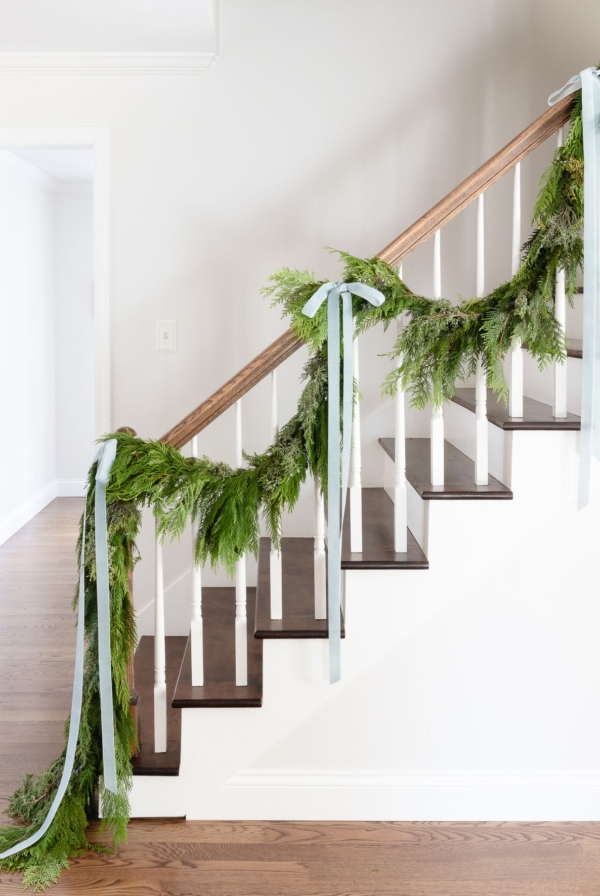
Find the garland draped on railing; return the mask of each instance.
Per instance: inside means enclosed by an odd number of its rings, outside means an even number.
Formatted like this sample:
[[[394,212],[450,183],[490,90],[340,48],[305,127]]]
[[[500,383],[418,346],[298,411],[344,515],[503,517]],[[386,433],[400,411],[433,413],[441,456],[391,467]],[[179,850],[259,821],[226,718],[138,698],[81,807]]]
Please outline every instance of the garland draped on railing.
[[[324,284],[309,273],[284,269],[272,276],[264,292],[291,317],[291,327],[312,353],[302,373],[305,383],[295,415],[263,453],[246,456],[247,466],[239,470],[206,458],[185,458],[173,446],[120,433],[105,437],[117,439],[117,453],[107,490],[112,660],[118,795],[103,789],[99,690],[97,606],[93,516],[95,464],[90,472],[87,500],[88,527],[85,548],[85,632],[87,640],[82,716],[74,771],[56,817],[40,842],[0,862],[2,872],[24,871],[24,886],[40,891],[56,880],[71,858],[87,850],[106,851],[106,847],[91,845],[86,838],[87,815],[99,781],[103,813],[102,828],[112,829],[114,847],[125,839],[129,810],[127,792],[131,785],[130,747],[134,736],[127,687],[127,667],[135,645],[134,618],[129,583],[143,506],[152,508],[161,538],[179,538],[190,520],[199,532],[195,562],[221,564],[232,575],[238,558],[247,552],[258,553],[261,518],[276,547],[280,543],[282,514],[293,509],[307,475],[318,476],[323,489],[327,488],[327,309],[323,305],[311,319],[301,313],[309,298]],[[524,247],[520,271],[485,298],[466,300],[454,306],[449,300],[433,300],[414,294],[390,266],[377,257],[367,261],[339,252],[344,265],[342,281],[364,283],[386,296],[379,308],[354,295],[351,301],[357,335],[380,323],[386,328],[403,312],[409,320],[391,355],[403,355],[402,365],[389,374],[383,388],[392,395],[399,384],[411,393],[413,405],[422,409],[429,401],[439,405],[453,396],[456,382],[474,373],[478,357],[483,359],[489,387],[506,396],[502,364],[514,336],[523,340],[540,367],[565,359],[565,338],[552,312],[556,269],[564,269],[568,297],[576,291],[576,275],[582,263],[583,171],[581,100],[577,96],[567,139],[543,177],[533,216],[534,231]],[[37,831],[48,813],[64,766],[65,752],[40,776],[25,775],[22,787],[12,795],[8,810],[16,825],[0,829],[0,854]]]

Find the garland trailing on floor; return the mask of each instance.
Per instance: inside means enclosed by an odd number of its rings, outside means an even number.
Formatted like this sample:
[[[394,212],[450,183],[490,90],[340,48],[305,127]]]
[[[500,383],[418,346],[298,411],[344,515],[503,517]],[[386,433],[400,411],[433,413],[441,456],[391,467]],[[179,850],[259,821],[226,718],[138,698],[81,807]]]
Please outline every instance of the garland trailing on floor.
[[[325,303],[311,320],[301,310],[322,283],[309,273],[285,269],[273,274],[264,293],[290,317],[293,330],[312,352],[303,374],[305,385],[295,414],[264,453],[246,456],[247,466],[239,470],[206,458],[184,458],[176,448],[154,441],[144,441],[125,433],[116,433],[117,452],[107,489],[112,661],[118,793],[113,795],[103,787],[102,771],[94,517],[95,463],[89,474],[85,555],[85,632],[87,640],[81,725],[74,769],[64,799],[48,831],[39,842],[0,862],[3,873],[24,872],[24,886],[39,892],[57,880],[70,859],[88,850],[107,851],[107,847],[88,842],[86,828],[95,790],[98,785],[103,809],[102,829],[111,829],[114,848],[125,839],[129,812],[127,793],[131,785],[130,750],[135,735],[128,705],[127,668],[135,643],[134,618],[129,583],[143,506],[152,507],[162,538],[179,538],[190,519],[200,532],[196,557],[197,563],[223,564],[231,575],[241,554],[258,552],[261,516],[276,545],[280,539],[282,514],[293,509],[307,475],[318,475],[324,490],[327,485],[327,311]],[[412,404],[420,409],[430,402],[439,405],[452,397],[456,382],[473,374],[478,357],[483,358],[489,387],[506,396],[502,364],[514,336],[524,341],[541,367],[565,358],[565,340],[553,313],[556,269],[564,268],[567,294],[572,298],[583,257],[583,161],[581,99],[577,96],[567,139],[543,177],[533,217],[534,231],[523,249],[522,265],[516,275],[486,297],[458,303],[415,295],[390,266],[378,258],[363,260],[339,252],[344,265],[343,280],[365,283],[383,293],[386,300],[379,308],[354,295],[353,310],[358,334],[381,322],[385,328],[404,311],[409,321],[390,355],[403,357],[401,366],[388,375],[383,388],[392,395],[399,384],[412,395]],[[11,796],[8,811],[16,825],[0,829],[0,854],[38,831],[54,798],[65,762],[65,752],[40,776],[25,775],[22,786]]]

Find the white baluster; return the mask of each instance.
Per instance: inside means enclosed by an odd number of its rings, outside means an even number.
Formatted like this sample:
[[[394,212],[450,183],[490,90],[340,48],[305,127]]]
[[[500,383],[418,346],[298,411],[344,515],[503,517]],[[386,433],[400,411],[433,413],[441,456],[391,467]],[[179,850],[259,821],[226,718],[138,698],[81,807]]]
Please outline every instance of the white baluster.
[[[523,414],[523,356],[522,341],[516,337],[511,340],[509,387],[509,416],[521,418]],[[512,246],[512,277],[516,274],[520,265],[521,235],[521,176],[520,163],[516,163],[514,171],[513,210]]]
[[[555,362],[553,366],[554,382],[553,405],[553,416],[558,419],[567,417],[567,366],[566,361],[562,363]],[[565,273],[563,269],[559,269],[556,273],[555,300],[555,316],[560,325],[563,334],[565,333],[566,319],[566,306]],[[561,127],[558,132],[557,145],[558,149],[563,146],[563,128]]]
[[[270,554],[270,618],[279,620],[283,617],[282,594],[282,556],[281,551],[277,551],[272,544]],[[277,439],[279,433],[278,414],[278,395],[277,370],[273,370],[271,384],[271,439],[273,444]]]
[[[236,566],[235,597],[236,606],[235,629],[236,686],[247,686],[248,682],[247,665],[247,594],[246,561],[245,557],[240,557]],[[242,415],[241,400],[237,400],[236,405],[236,467],[241,467],[243,463],[242,436]]]
[[[430,442],[431,452],[430,465],[431,485],[444,485],[444,427],[443,408],[434,406],[432,410],[430,429]],[[435,231],[434,242],[433,298],[437,299],[441,298],[441,256],[440,231]]]
[[[487,386],[485,369],[480,357],[477,362],[476,377],[476,442],[475,481],[477,485],[487,485],[489,481],[487,401]],[[484,239],[484,197],[482,193],[478,198],[477,237],[477,297],[482,298],[485,294]]]
[[[201,568],[195,563],[195,556],[198,537],[197,529],[193,527],[192,534],[192,588],[191,611],[191,633],[190,640],[191,652],[192,686],[204,686],[203,629],[202,606],[202,575]],[[192,457],[198,458],[198,448],[197,435],[192,440]]]
[[[156,753],[167,752],[167,699],[166,676],[166,654],[165,631],[164,598],[163,554],[157,531],[155,538],[155,621],[154,644],[154,748]]]
[[[314,526],[315,530],[314,545],[314,581],[315,603],[315,619],[327,619],[327,585],[325,539],[325,507],[324,496],[321,492],[319,479],[315,477],[314,484],[315,514]]]
[[[349,478],[350,504],[350,550],[354,553],[362,553],[362,493],[361,470],[361,442],[360,419],[360,403],[357,401],[354,407],[354,413],[352,425],[352,441],[350,474]],[[359,363],[358,340],[355,335],[353,342],[354,368],[354,378],[357,384],[359,383]]]
[[[398,383],[395,401],[395,461],[394,484],[394,549],[396,553],[407,553],[407,495],[406,472],[406,447],[405,394]],[[397,319],[397,337],[401,337],[403,326],[403,319],[401,314]],[[401,354],[397,359],[397,368],[401,367],[403,359]],[[401,263],[398,267],[398,276],[402,278],[402,266]]]

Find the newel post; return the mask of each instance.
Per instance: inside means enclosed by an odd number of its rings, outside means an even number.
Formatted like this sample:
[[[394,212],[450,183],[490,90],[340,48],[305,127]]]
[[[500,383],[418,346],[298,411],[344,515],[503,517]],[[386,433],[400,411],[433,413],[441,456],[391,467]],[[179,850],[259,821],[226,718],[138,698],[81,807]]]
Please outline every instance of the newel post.
[[[127,676],[129,695],[129,709],[134,722],[136,734],[136,740],[132,743],[131,750],[131,758],[137,757],[140,745],[140,696],[135,686],[134,654],[129,659],[127,672]],[[133,606],[133,565],[129,571],[128,584],[132,606]],[[127,433],[133,436],[137,435],[136,431],[129,427],[121,427],[116,431]]]

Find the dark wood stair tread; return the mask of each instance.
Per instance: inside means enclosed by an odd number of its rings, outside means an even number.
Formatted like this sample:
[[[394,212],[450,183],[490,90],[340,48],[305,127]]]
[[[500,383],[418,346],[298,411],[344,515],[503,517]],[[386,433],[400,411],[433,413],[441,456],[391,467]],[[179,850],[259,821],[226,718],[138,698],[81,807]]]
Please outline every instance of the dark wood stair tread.
[[[567,351],[567,356],[575,358],[582,359],[583,344],[583,340],[569,337],[567,339],[568,344]]]
[[[167,720],[167,751],[163,753],[154,753],[154,637],[144,635],[140,640],[134,659],[135,684],[140,696],[139,711],[141,749],[139,755],[132,761],[133,775],[174,776],[179,775],[181,747],[181,712],[170,706],[187,641],[185,636],[167,636],[166,641]]]
[[[394,548],[394,504],[384,488],[362,488],[363,519],[363,553],[351,553],[350,548],[350,514],[348,498],[343,530],[342,569],[429,569],[429,561],[409,530],[408,533],[407,553],[395,553]]]
[[[263,657],[262,642],[254,639],[255,613],[255,588],[247,588],[248,638],[248,685],[238,687],[235,683],[235,588],[202,588],[202,606],[204,641],[204,687],[193,687],[191,681],[191,652],[188,638],[172,704],[176,708],[197,707],[201,708],[228,707],[258,707],[262,706],[263,680]]]
[[[512,491],[496,479],[490,475],[488,485],[476,485],[474,481],[474,462],[449,442],[445,441],[445,484],[441,486],[432,486],[430,479],[430,439],[406,439],[406,478],[422,498],[430,500],[441,499],[513,499]],[[381,438],[379,442],[390,458],[395,461],[394,438]]]
[[[315,620],[314,615],[314,542],[312,538],[291,537],[282,539],[282,570],[283,620],[272,620],[270,616],[270,560],[271,538],[260,538],[260,544],[256,601],[256,616],[255,639],[307,639],[328,637],[328,620]],[[346,636],[342,617],[342,637]]]
[[[502,429],[508,431],[530,430],[535,431],[578,431],[580,427],[580,418],[573,414],[568,414],[564,419],[552,417],[552,406],[524,396],[523,418],[511,418],[506,405],[503,400],[498,398],[494,392],[488,389],[487,398],[487,415],[490,422]],[[457,389],[453,401],[463,407],[475,413],[475,389]]]

